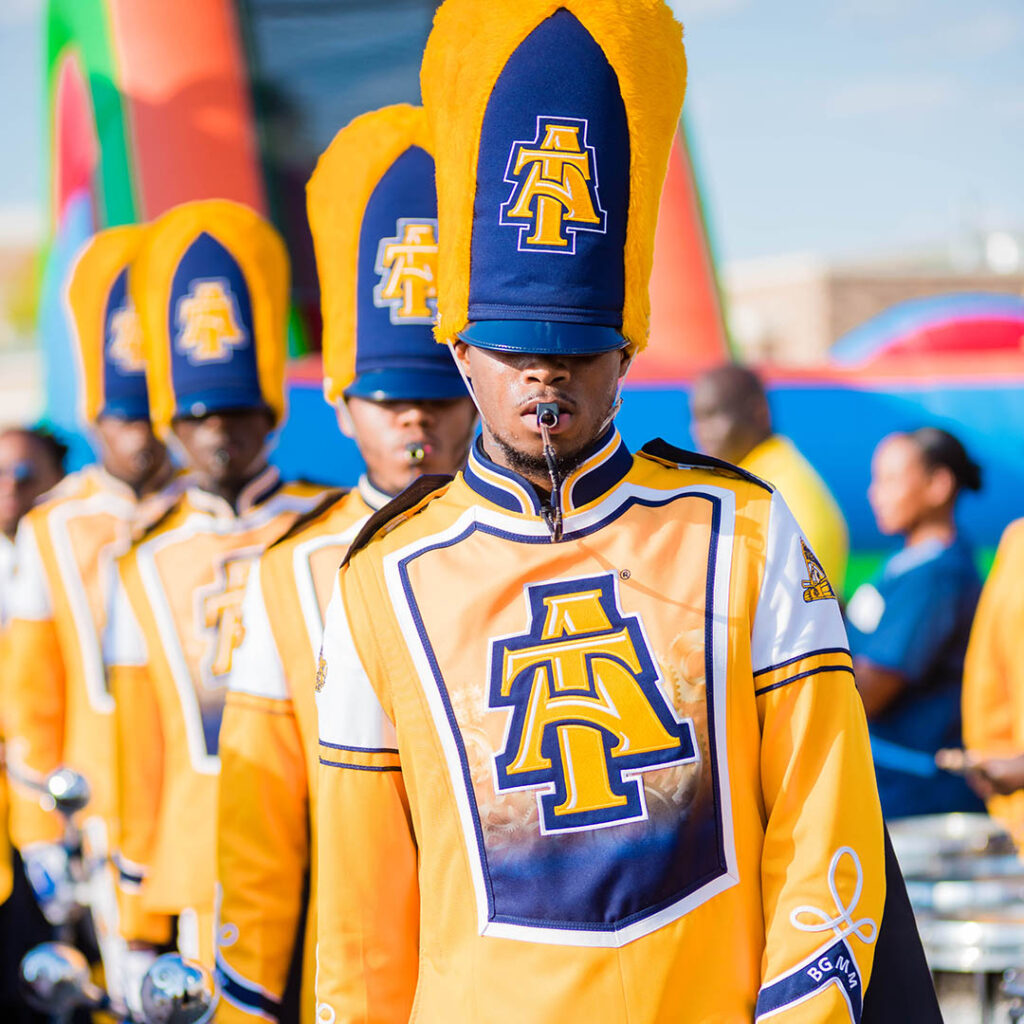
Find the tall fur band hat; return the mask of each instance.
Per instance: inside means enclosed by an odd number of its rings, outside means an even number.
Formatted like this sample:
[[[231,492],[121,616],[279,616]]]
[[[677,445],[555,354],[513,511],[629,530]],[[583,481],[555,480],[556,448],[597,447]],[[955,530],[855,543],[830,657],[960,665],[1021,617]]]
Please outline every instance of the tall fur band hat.
[[[319,161],[307,187],[307,205],[321,287],[323,322],[324,395],[332,405],[344,396],[400,400],[448,399],[466,396],[465,387],[449,353],[434,344],[433,333],[437,303],[437,212],[433,152],[424,110],[401,103],[359,116],[339,131]]]
[[[94,235],[80,250],[69,273],[65,298],[82,380],[84,422],[95,423],[102,415],[125,419],[149,419],[149,408],[142,337],[139,319],[128,292],[129,268],[142,243],[146,230],[142,225],[112,227]]]
[[[275,229],[250,207],[219,198],[179,204],[151,224],[130,274],[130,290],[141,321],[153,425],[164,433],[176,417],[204,416],[215,411],[267,408],[278,422],[284,416],[284,373],[289,292],[289,262],[284,243]]]
[[[438,341],[449,343],[458,337],[484,348],[583,354],[627,347],[632,354],[645,346],[649,329],[649,281],[661,190],[685,90],[686,66],[681,27],[663,0],[488,0],[447,0],[437,12],[421,68],[421,88],[433,135],[439,142],[437,165],[440,238]]]

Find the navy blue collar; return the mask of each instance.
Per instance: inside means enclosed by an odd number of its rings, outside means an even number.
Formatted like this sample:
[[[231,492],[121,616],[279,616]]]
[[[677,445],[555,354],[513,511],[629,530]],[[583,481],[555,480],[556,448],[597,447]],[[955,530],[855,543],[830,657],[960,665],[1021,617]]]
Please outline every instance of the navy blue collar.
[[[632,466],[632,456],[615,427],[611,426],[594,445],[590,454],[562,481],[561,492],[563,514],[569,514],[604,496],[623,479]],[[482,437],[478,437],[471,449],[463,475],[468,486],[482,498],[508,511],[533,516],[541,516],[541,500],[533,486],[522,476],[493,462],[483,449]]]

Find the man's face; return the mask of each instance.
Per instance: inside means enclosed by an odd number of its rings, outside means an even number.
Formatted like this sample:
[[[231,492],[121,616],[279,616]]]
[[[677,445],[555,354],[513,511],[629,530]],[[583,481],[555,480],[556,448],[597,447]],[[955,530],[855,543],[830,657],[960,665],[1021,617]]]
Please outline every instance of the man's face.
[[[559,462],[567,466],[598,437],[615,403],[619,381],[626,371],[629,360],[624,349],[594,355],[562,356],[500,352],[476,348],[460,341],[456,343],[456,355],[472,383],[483,418],[484,443],[489,455],[499,463],[522,473],[536,483],[547,479],[541,431],[537,424],[536,408],[539,403],[557,402],[562,412],[558,423],[549,433]]]
[[[756,398],[734,394],[715,379],[704,378],[696,382],[691,397],[691,428],[695,442],[699,450],[713,457],[737,464],[770,432],[770,420],[766,403]]]
[[[100,442],[102,464],[109,473],[138,492],[145,490],[147,484],[156,479],[164,472],[167,464],[166,447],[155,437],[148,419],[123,419],[111,416],[102,416],[96,424],[96,432]]]
[[[272,415],[266,410],[239,409],[214,412],[201,417],[182,417],[173,422],[173,431],[186,451],[189,466],[202,488],[213,491],[242,487],[261,469],[265,461],[264,452],[267,437],[273,426]]]
[[[352,429],[342,420],[343,430],[353,435],[367,466],[368,476],[375,487],[389,494],[397,494],[420,475],[439,473],[453,474],[465,464],[477,413],[469,396],[459,399],[423,401],[376,401],[355,397],[349,398],[346,403]],[[423,460],[416,460],[409,451],[416,445],[424,452]]]
[[[0,532],[10,537],[14,536],[19,521],[41,495],[59,482],[62,474],[39,442],[29,435],[13,432],[0,436]]]

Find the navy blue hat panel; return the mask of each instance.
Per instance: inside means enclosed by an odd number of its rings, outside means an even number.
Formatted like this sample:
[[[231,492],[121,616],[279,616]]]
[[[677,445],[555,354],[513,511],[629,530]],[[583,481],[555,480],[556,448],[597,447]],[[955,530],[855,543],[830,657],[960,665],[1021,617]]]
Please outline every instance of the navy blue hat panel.
[[[254,339],[254,324],[250,291],[242,269],[228,250],[209,233],[203,231],[183,254],[173,277],[168,312],[171,343],[171,371],[177,415],[197,415],[219,408],[262,407],[266,404],[261,392]]]
[[[561,8],[532,31],[509,58],[492,91],[482,124],[474,206],[468,315],[470,320],[549,320],[620,328],[625,287],[624,254],[629,197],[630,152],[627,119],[616,75],[600,47],[573,14]]]
[[[422,148],[413,145],[402,153],[381,178],[367,202],[360,231],[357,275],[356,378],[385,369],[415,373],[415,367],[435,368],[440,372],[457,374],[449,352],[435,342],[432,329],[437,309],[437,205],[433,158]]]
[[[108,296],[104,314],[103,349],[103,404],[99,414],[134,419],[146,419],[149,415],[148,391],[146,386],[144,352],[140,325],[128,294],[128,271],[126,267],[118,274]]]

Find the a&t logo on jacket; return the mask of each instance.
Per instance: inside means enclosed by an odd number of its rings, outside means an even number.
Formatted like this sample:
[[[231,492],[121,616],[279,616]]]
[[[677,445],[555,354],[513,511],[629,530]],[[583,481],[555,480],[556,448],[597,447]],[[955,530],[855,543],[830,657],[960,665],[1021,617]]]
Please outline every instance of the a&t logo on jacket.
[[[223,362],[230,359],[233,348],[242,348],[248,341],[247,332],[243,329],[234,296],[227,281],[219,279],[194,280],[188,294],[179,300],[176,311],[176,322],[179,329],[177,347],[193,363]]]
[[[691,720],[679,720],[659,687],[659,674],[638,616],[624,616],[618,606],[615,575],[611,574],[527,586],[530,623],[525,633],[492,640],[490,654],[489,707],[512,709],[505,748],[495,759],[497,790],[537,789],[542,833],[592,829],[646,818],[647,810],[640,773],[648,769],[689,762],[698,758]]]
[[[380,239],[375,268],[381,280],[373,289],[374,304],[379,308],[389,307],[390,322],[395,325],[410,324],[432,324],[436,318],[437,300],[436,274],[438,257],[437,220],[400,218],[396,226],[396,236]]]
[[[605,234],[607,218],[600,206],[595,148],[587,145],[587,120],[538,116],[536,139],[513,142],[504,179],[514,186],[509,199],[501,208],[500,224],[519,228],[518,250],[574,254],[577,230]]]

